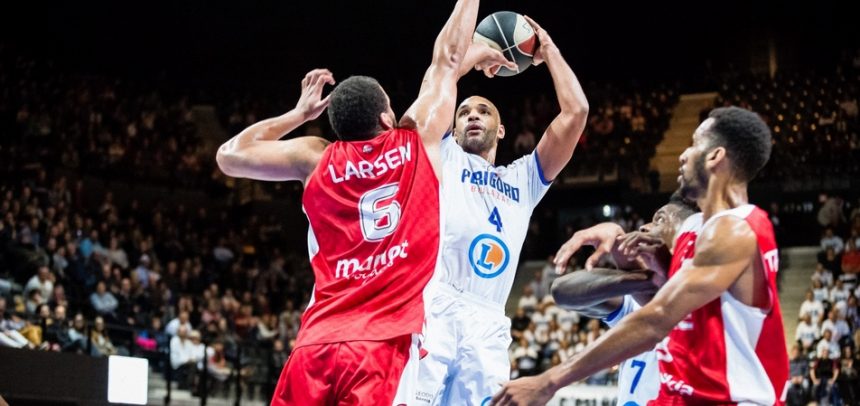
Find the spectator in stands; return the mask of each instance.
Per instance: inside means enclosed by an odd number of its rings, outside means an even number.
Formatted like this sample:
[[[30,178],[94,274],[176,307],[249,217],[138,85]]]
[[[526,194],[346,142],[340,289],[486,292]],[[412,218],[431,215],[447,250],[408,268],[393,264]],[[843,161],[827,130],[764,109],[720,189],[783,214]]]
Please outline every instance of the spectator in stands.
[[[833,274],[829,270],[825,269],[822,263],[818,261],[816,268],[811,277],[812,282],[818,281],[824,286],[828,287],[833,286]]]
[[[178,317],[173,319],[166,325],[165,330],[168,336],[172,337],[177,335],[180,328],[184,327],[186,331],[186,336],[193,328],[190,322],[190,313],[187,311],[180,311]]]
[[[860,274],[860,250],[857,249],[856,240],[853,238],[848,240],[845,250],[842,257],[841,266],[843,274],[842,279],[851,280],[854,286],[856,286],[856,282],[859,274]]]
[[[797,345],[793,345],[790,356],[790,384],[786,393],[786,404],[789,406],[806,406],[809,402],[810,398],[808,389],[809,363],[809,359],[805,356]]]
[[[821,261],[825,268],[833,272],[834,279],[842,275],[842,263],[833,248],[828,248],[824,253],[824,257]]]
[[[125,251],[119,244],[119,240],[115,237],[111,237],[108,249],[107,248],[106,255],[107,257],[112,263],[117,265],[124,269],[128,268],[129,264],[128,257]]]
[[[519,300],[518,307],[523,309],[527,315],[531,315],[537,308],[539,303],[538,299],[535,295],[534,291],[530,285],[528,285],[523,288],[523,293]]]
[[[274,315],[270,313],[265,313],[259,320],[256,328],[257,332],[256,340],[265,348],[268,348],[272,346],[274,341],[278,341],[279,330],[278,325],[278,318]]]
[[[196,364],[194,347],[192,343],[188,338],[189,331],[186,326],[182,325],[178,327],[176,335],[171,338],[170,345],[170,364],[174,374],[174,378],[180,389],[187,389],[191,387],[191,381]]]
[[[138,267],[134,271],[133,275],[136,277],[138,283],[145,289],[149,286],[150,280],[150,275],[152,271],[150,268],[151,264],[151,260],[149,254],[144,254],[140,257]]]
[[[90,295],[90,303],[97,314],[101,316],[107,317],[111,320],[116,320],[114,312],[115,312],[119,304],[116,298],[107,289],[105,282],[101,281],[96,284],[96,291]]]
[[[516,364],[517,376],[522,377],[535,375],[538,371],[538,363],[539,357],[538,353],[539,349],[536,345],[529,343],[527,339],[522,337],[512,351],[511,357]]]
[[[228,380],[232,372],[232,369],[228,363],[225,355],[224,344],[217,341],[212,344],[212,351],[208,358],[207,369],[208,374],[218,382],[222,383]]]
[[[522,307],[518,307],[515,312],[514,316],[511,320],[511,332],[514,343],[518,342],[519,338],[523,336],[524,331],[527,329],[529,324],[531,320],[525,313],[525,311]]]
[[[49,342],[57,344],[57,345],[61,351],[73,351],[77,349],[71,347],[75,346],[69,335],[69,325],[66,313],[66,307],[62,305],[58,305],[54,308],[53,315],[53,323],[46,328],[45,335],[45,340]]]
[[[830,293],[829,289],[825,286],[824,286],[818,281],[812,281],[812,292],[815,300],[819,302],[825,303],[829,303],[829,299]]]
[[[842,199],[834,196],[827,196],[826,194],[822,194],[819,199],[823,206],[819,209],[818,216],[818,222],[823,227],[837,227],[844,223],[844,218],[842,213],[843,203]]]
[[[821,328],[822,336],[825,336],[825,332],[828,331],[831,333],[831,340],[839,345],[842,339],[846,338],[850,339],[851,330],[847,322],[843,319],[839,317],[839,312],[836,308],[829,312],[828,319],[823,322]]]
[[[836,280],[835,286],[830,290],[829,297],[829,302],[834,305],[838,304],[837,303],[846,301],[848,297],[852,294],[850,290],[846,287],[842,279]]]
[[[50,297],[53,291],[55,279],[48,266],[40,266],[38,269],[37,274],[32,277],[27,283],[24,289],[25,293],[29,298],[29,293],[33,290],[37,290],[40,292],[40,296],[46,303],[48,298]]]
[[[857,405],[860,398],[860,370],[857,368],[860,367],[854,354],[854,347],[850,345],[843,346],[842,354],[837,382],[837,387],[841,401],[845,405]]]
[[[845,314],[844,318],[852,328],[852,331],[856,329],[860,328],[860,306],[858,306],[858,297],[852,294],[848,299],[844,310],[839,314]]]
[[[837,341],[833,339],[833,331],[829,329],[822,329],[822,336],[818,343],[816,349],[816,353],[820,356],[818,357],[823,357],[825,353],[832,359],[838,359],[841,355],[841,350],[839,345]]]
[[[66,349],[70,351],[78,351],[85,353],[89,344],[89,338],[86,333],[86,322],[82,313],[77,313],[73,320],[72,327],[69,331],[69,336],[72,341],[73,345]],[[93,347],[90,351],[90,355],[97,356],[99,355]]]
[[[101,356],[122,355],[127,355],[127,351],[120,351],[112,342],[107,333],[104,320],[101,316],[97,316],[94,321],[93,328],[91,332],[90,339],[94,348]]]
[[[839,236],[834,234],[833,228],[829,227],[825,229],[825,231],[820,242],[820,246],[823,253],[829,249],[833,249],[836,255],[838,255],[843,251],[844,247],[844,240]]]
[[[25,302],[25,311],[28,316],[33,316],[37,315],[38,307],[43,304],[46,304],[47,302],[43,297],[40,289],[30,289],[27,294],[27,298]]]
[[[21,334],[17,330],[18,324],[7,315],[6,300],[4,297],[0,296],[0,346],[15,348],[23,348],[25,347],[32,348],[36,347],[31,343]]]
[[[834,384],[838,378],[840,362],[837,357],[833,357],[829,352],[829,349],[825,347],[818,353],[818,357],[813,360],[810,370],[810,376],[814,386],[813,392],[815,401],[821,404],[829,404],[832,400]]]

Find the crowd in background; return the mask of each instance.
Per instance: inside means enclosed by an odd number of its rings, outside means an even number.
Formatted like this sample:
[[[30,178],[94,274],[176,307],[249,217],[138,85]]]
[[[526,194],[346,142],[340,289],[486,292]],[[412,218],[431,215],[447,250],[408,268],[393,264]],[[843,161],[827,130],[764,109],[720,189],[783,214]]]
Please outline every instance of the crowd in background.
[[[860,201],[855,205],[847,205],[840,197],[823,195],[817,219],[823,230],[816,265],[800,309],[786,309],[787,318],[796,310],[799,321],[794,334],[796,342],[790,353],[791,361],[790,365],[791,383],[787,392],[789,405],[805,405],[812,400],[821,405],[836,404],[854,405],[860,403],[860,358],[856,355],[860,341],[860,308],[857,303],[860,298],[860,230]]]
[[[155,370],[169,373],[184,387],[198,390],[197,373],[203,370],[217,383],[233,375],[250,382],[263,382],[279,372],[291,348],[313,284],[305,247],[286,244],[288,236],[306,232],[287,228],[278,219],[247,212],[233,203],[187,205],[171,200],[169,193],[178,188],[205,190],[222,181],[209,152],[203,150],[192,110],[193,98],[105,77],[75,76],[49,63],[38,63],[0,49],[0,186],[0,346],[83,353],[95,356],[127,354],[149,357]],[[833,74],[818,76],[780,76],[775,79],[732,79],[722,88],[720,103],[738,104],[759,111],[773,127],[776,147],[764,179],[846,178],[858,175],[857,67],[847,66]],[[858,295],[857,284],[860,211],[844,213],[839,199],[827,198],[819,219],[825,227],[820,264],[800,316],[805,324],[797,331],[799,343],[791,366],[796,389],[815,399],[855,399],[854,385],[858,382],[853,364]],[[588,126],[562,179],[593,177],[598,184],[612,179],[639,183],[644,191],[654,191],[648,164],[668,125],[679,89],[667,85],[648,90],[590,86],[587,90],[592,106]],[[512,319],[512,376],[529,376],[565,360],[601,335],[604,327],[598,322],[558,308],[547,294],[553,271],[548,264],[524,290]],[[550,92],[541,96],[499,102],[508,133],[498,149],[499,163],[505,164],[532,150],[558,108]],[[259,119],[289,110],[284,100],[262,101],[247,97],[216,104],[223,127],[232,135]],[[143,203],[137,198],[118,204],[110,192],[98,195],[87,187],[86,177],[114,185],[147,183],[163,187],[164,199]],[[635,211],[626,210],[615,220],[634,230],[644,221]],[[303,126],[302,133],[325,136],[329,131],[324,119]],[[588,379],[591,384],[612,383],[615,371],[607,370]]]
[[[802,188],[812,181],[817,188],[842,187],[839,182],[860,177],[860,117],[858,113],[858,99],[860,95],[860,58],[854,58],[847,54],[844,61],[831,71],[821,72],[814,71],[779,73],[772,79],[768,76],[734,75],[725,79],[721,85],[717,105],[737,105],[757,112],[771,126],[774,142],[773,152],[769,163],[758,177],[766,181],[778,181],[785,189],[794,190]]]

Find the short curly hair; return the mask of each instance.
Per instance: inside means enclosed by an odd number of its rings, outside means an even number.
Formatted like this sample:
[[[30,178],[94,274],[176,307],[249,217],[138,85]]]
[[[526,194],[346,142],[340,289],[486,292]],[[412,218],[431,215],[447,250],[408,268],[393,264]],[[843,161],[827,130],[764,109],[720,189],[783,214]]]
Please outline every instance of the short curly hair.
[[[745,181],[751,181],[765,165],[770,158],[772,147],[772,137],[770,129],[757,113],[741,108],[732,106],[717,108],[711,111],[708,117],[715,121],[708,131],[714,135],[712,147],[722,146],[726,149],[734,170],[739,177]]]
[[[327,110],[330,123],[333,130],[339,139],[348,141],[370,139],[382,130],[379,121],[380,114],[386,111],[388,104],[384,91],[376,79],[365,76],[351,76],[336,86],[331,94],[331,100]]]

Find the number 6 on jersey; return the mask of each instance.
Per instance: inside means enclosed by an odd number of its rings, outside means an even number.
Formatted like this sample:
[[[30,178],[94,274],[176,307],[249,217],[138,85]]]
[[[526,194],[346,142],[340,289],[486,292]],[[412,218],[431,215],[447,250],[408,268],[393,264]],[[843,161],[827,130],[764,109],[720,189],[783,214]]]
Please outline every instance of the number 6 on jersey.
[[[392,199],[387,205],[385,202],[395,196],[399,188],[398,183],[391,183],[369,191],[363,194],[359,201],[358,207],[359,211],[361,229],[363,237],[366,241],[375,242],[383,239],[394,232],[398,224],[401,213],[401,208],[399,203]]]

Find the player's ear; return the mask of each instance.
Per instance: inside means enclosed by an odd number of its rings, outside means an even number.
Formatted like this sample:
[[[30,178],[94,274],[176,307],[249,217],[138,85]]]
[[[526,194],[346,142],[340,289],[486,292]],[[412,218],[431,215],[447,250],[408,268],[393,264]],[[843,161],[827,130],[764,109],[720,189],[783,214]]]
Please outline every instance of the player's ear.
[[[503,139],[505,135],[505,129],[504,125],[500,124],[499,123],[498,133],[497,131],[497,136],[499,139]]]
[[[712,149],[706,153],[706,162],[705,164],[708,169],[712,169],[716,167],[725,161],[726,161],[726,149],[721,146]]]
[[[395,122],[393,117],[391,116],[386,112],[382,112],[379,117],[379,121],[380,125],[383,129],[384,130],[389,130],[395,127]]]

